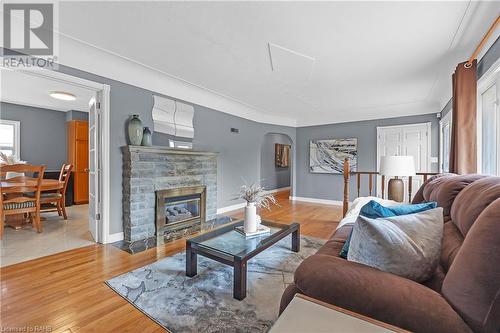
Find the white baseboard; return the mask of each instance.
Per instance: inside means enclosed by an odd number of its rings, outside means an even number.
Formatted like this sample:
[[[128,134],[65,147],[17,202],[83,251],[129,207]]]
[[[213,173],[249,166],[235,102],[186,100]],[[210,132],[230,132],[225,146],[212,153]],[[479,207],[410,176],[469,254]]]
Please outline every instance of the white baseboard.
[[[323,204],[332,205],[342,206],[344,202],[336,200],[321,199],[305,197],[289,196],[290,200],[306,202]]]
[[[220,208],[217,209],[217,214],[222,214],[231,211],[237,210],[245,207],[246,205],[246,203],[242,202],[244,203],[240,203],[233,205]],[[267,191],[269,193],[276,193],[285,191],[290,190],[290,187],[282,187],[284,188],[280,188]]]
[[[271,190],[269,190],[266,192],[273,194],[271,193],[276,193],[290,190],[291,188],[289,185],[288,187],[284,187]]]
[[[244,203],[240,203],[233,205],[220,208],[217,209],[217,214],[222,214],[231,211],[237,210],[245,207],[246,205],[246,203],[242,202]]]
[[[116,233],[108,235],[106,243],[112,243],[123,240],[124,238],[124,233],[122,232],[118,232],[120,233]]]

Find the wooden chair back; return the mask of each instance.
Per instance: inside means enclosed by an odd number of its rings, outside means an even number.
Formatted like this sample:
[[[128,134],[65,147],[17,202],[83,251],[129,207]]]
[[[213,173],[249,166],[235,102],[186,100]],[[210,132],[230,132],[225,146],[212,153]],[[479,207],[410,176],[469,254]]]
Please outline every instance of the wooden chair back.
[[[25,164],[17,164],[15,165],[0,165],[0,172],[11,172],[37,175],[33,177],[21,176],[12,178],[2,181],[6,183],[10,183],[9,186],[5,186],[0,187],[0,239],[3,239],[4,223],[4,219],[6,215],[11,215],[27,213],[36,213],[34,223],[38,232],[42,232],[42,228],[40,220],[40,207],[41,185],[45,169],[45,166],[36,166]],[[4,209],[4,205],[9,205],[8,209]],[[29,194],[35,194],[30,197]],[[17,182],[19,185],[15,186]],[[30,215],[33,222],[32,215]]]
[[[64,181],[64,185],[62,189],[60,191],[61,193],[65,193],[67,188],[68,183],[71,176],[71,173],[73,169],[73,165],[71,164],[63,164],[62,168],[61,169],[59,177],[59,181]]]

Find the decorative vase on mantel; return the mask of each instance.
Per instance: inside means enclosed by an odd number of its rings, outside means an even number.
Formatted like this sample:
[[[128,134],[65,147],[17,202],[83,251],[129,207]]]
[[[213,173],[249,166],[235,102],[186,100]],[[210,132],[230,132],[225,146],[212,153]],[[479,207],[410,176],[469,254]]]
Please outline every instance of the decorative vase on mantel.
[[[144,127],[143,131],[143,135],[141,145],[144,146],[152,146],[152,133],[149,127]]]
[[[247,204],[245,207],[244,231],[246,233],[253,233],[257,231],[257,213],[256,204],[253,202],[247,202]]]
[[[128,133],[130,145],[139,146],[141,145],[143,137],[143,129],[142,122],[139,117],[139,115],[132,115],[132,118],[129,120],[128,125]]]

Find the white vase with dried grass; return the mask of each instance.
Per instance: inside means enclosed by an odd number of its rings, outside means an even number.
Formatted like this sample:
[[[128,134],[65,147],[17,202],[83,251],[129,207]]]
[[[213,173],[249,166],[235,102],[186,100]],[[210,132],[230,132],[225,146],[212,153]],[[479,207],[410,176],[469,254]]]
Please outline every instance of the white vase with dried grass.
[[[262,207],[270,210],[271,205],[277,204],[276,200],[273,195],[266,191],[265,188],[258,184],[255,183],[251,185],[243,185],[240,189],[238,195],[235,199],[243,199],[246,201],[244,227],[244,232],[249,234],[257,232],[260,222],[260,218],[257,214],[257,207]]]

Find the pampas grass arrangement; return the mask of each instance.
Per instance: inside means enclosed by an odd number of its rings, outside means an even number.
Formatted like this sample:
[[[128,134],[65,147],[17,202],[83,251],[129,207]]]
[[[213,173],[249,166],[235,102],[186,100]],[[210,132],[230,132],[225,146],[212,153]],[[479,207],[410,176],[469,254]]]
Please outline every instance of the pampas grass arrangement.
[[[277,205],[277,202],[274,196],[265,190],[265,188],[259,184],[255,183],[249,185],[246,184],[241,186],[236,198],[232,200],[243,199],[248,203],[253,203],[257,206],[271,210],[271,205]]]

